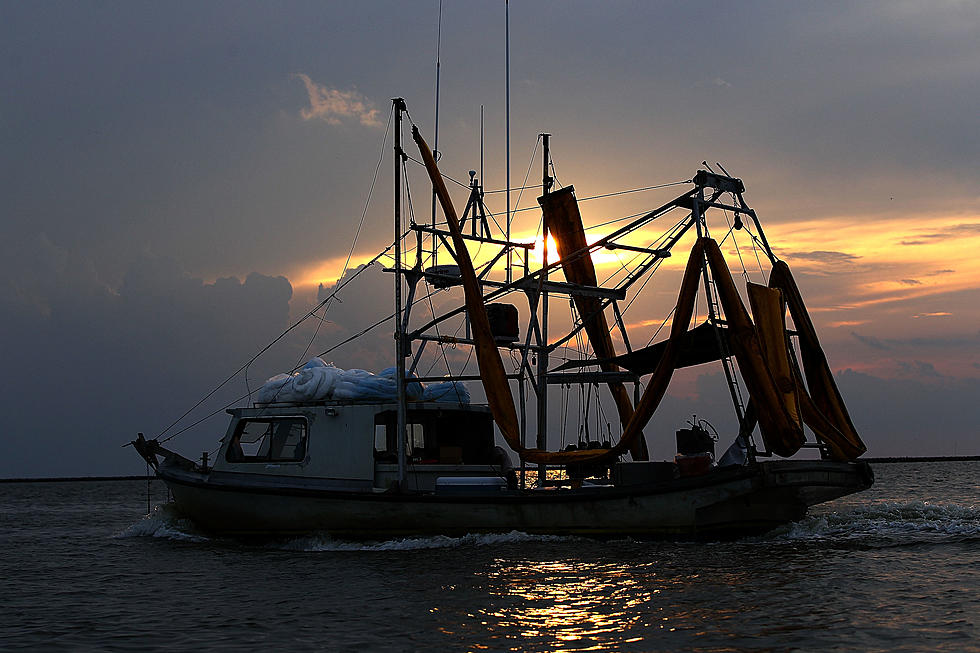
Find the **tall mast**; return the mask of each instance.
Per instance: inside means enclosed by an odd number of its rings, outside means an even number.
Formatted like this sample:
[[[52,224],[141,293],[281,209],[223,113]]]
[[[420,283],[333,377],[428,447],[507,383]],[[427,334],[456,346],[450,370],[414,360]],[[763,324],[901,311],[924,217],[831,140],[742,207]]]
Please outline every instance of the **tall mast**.
[[[401,144],[401,127],[402,113],[406,107],[402,97],[393,100],[395,118],[394,123],[394,231],[395,283],[394,293],[395,297],[395,340],[396,370],[397,414],[396,428],[398,464],[398,483],[400,489],[405,477],[406,413],[404,330],[402,320],[402,259],[400,242],[402,229],[401,208],[401,167],[404,156]]]
[[[481,104],[480,111],[480,168],[479,175],[480,183],[486,188],[484,172],[484,105]]]
[[[542,232],[543,242],[540,303],[541,301],[541,339],[537,353],[537,380],[538,384],[537,403],[537,419],[538,429],[536,447],[542,450],[547,450],[547,395],[548,387],[547,376],[549,360],[548,344],[549,296],[547,289],[549,257],[549,234],[547,222],[542,219]],[[543,145],[543,158],[542,181],[543,194],[550,192],[552,180],[549,174],[550,146],[550,134],[540,134]],[[546,465],[538,464],[538,481],[541,488],[546,475]]]
[[[440,97],[441,51],[441,30],[442,10],[443,2],[440,0],[437,33],[436,76],[435,103],[434,132],[434,149],[433,154],[438,162],[439,154],[439,119]],[[431,225],[434,230],[437,224],[437,190],[433,184],[431,203]],[[434,266],[438,264],[438,238],[432,237],[432,258],[431,265]]]
[[[506,102],[506,221],[506,229],[505,240],[511,243],[511,213],[510,194],[511,190],[510,175],[510,50],[509,27],[509,0],[505,0],[505,82],[506,90],[505,94]],[[513,261],[512,248],[508,247],[506,258],[506,280],[509,284],[512,280],[512,267]]]

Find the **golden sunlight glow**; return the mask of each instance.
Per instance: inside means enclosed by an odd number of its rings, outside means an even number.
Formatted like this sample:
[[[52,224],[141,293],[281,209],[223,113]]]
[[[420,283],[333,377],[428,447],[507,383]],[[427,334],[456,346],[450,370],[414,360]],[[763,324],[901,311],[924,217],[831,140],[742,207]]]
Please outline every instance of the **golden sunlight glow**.
[[[312,262],[306,266],[287,272],[287,276],[294,288],[314,287],[320,284],[331,286],[337,282],[343,270],[347,257],[344,256]],[[356,254],[351,258],[348,268],[352,270],[361,265],[368,263],[377,253],[360,255]],[[385,263],[390,263],[390,260],[381,259]]]
[[[843,216],[765,223],[766,233],[778,257],[788,263],[800,285],[809,310],[825,343],[853,344],[855,333],[873,333],[880,339],[958,333],[980,317],[980,307],[949,294],[976,289],[980,274],[980,218],[968,215],[915,215],[900,216]],[[692,228],[673,250],[673,256],[664,260],[653,283],[633,285],[626,303],[633,307],[624,315],[632,341],[644,343],[667,332],[680,274],[695,236]],[[709,226],[721,245],[740,288],[743,277],[764,284],[770,267],[745,230],[729,232],[729,225],[716,213],[709,213]],[[634,267],[644,255],[628,250],[602,249],[592,255],[600,285],[614,286],[625,277],[624,267]],[[288,275],[294,287],[335,284],[346,257],[336,257],[299,266]],[[533,244],[527,264],[531,271],[541,267],[543,242],[536,234],[541,217],[529,211],[525,229],[515,222],[511,240]],[[656,245],[674,222],[652,223],[625,236],[620,243],[640,247]],[[588,228],[612,215],[637,215],[629,210],[597,211],[592,206],[585,216],[587,242],[594,243],[617,227]],[[478,269],[499,254],[499,246],[469,242],[469,251]],[[552,302],[551,321],[557,332],[571,323],[571,312],[559,302]],[[851,347],[846,359],[833,362],[858,369],[864,364]],[[498,258],[488,279],[504,280],[504,260]],[[350,268],[367,262],[381,247],[352,258]],[[524,272],[523,249],[514,254],[515,275]],[[410,266],[416,261],[410,238],[404,261]],[[423,267],[430,265],[431,241],[426,237]],[[559,259],[554,239],[549,240],[549,262]],[[439,263],[451,262],[448,253],[441,247]],[[706,310],[700,299],[694,321]],[[562,281],[562,272],[556,269],[551,278]],[[632,302],[635,292],[643,290],[637,301]],[[389,257],[381,262],[387,267],[393,263]],[[955,368],[951,359],[945,368]]]
[[[601,248],[592,253],[592,259],[598,274],[608,274],[616,270],[637,256],[636,252],[620,251]],[[534,242],[535,248],[531,250],[530,261],[532,269],[540,267],[543,259],[543,240],[540,234],[535,237],[532,233],[514,234],[513,240],[520,242]],[[646,229],[638,229],[618,241],[623,244],[637,246],[647,246],[662,234]],[[554,263],[559,259],[557,247],[553,237],[549,236],[549,243],[548,256],[549,262]],[[587,243],[592,244],[608,234],[603,232],[586,232]]]
[[[604,267],[619,267],[620,263],[616,255],[612,250],[600,249],[592,253],[592,258],[597,271]],[[539,268],[542,264],[543,258],[543,237],[539,234],[533,241],[535,245],[534,249],[530,252],[531,269]],[[553,237],[549,235],[548,260],[553,263],[559,260],[557,245]],[[586,234],[588,244],[593,243],[605,234]],[[527,234],[525,238],[516,237],[516,241],[531,242],[531,235]]]
[[[974,216],[917,216],[867,221],[850,218],[835,218],[779,224],[770,229],[770,239],[778,243],[777,254],[786,259],[792,269],[836,280],[834,298],[825,296],[811,308],[855,309],[928,297],[933,295],[975,288],[980,277],[980,257],[974,256],[980,247],[980,229],[962,229],[965,224],[978,222]],[[917,313],[939,317],[940,313]]]

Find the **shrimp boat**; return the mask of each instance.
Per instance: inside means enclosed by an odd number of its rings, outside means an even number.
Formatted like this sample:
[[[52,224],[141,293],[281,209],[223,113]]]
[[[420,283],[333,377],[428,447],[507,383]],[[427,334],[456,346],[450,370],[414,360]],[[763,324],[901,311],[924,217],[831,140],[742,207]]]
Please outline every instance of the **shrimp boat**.
[[[420,161],[403,150],[404,100],[392,101],[394,152],[394,265],[394,367],[381,375],[346,372],[319,362],[269,381],[255,402],[228,410],[232,417],[215,459],[190,460],[141,434],[131,443],[169,488],[177,509],[205,531],[229,535],[323,533],[342,538],[388,538],[412,535],[511,532],[611,537],[722,538],[762,532],[804,516],[810,506],[869,488],[874,481],[870,465],[857,459],[866,449],[850,419],[791,271],[772,251],[755,211],[745,202],[743,181],[705,165],[676,197],[597,238],[587,238],[573,186],[555,187],[548,134],[541,134],[543,169],[540,198],[540,265],[530,265],[535,244],[511,238],[511,212],[504,228],[492,229],[479,179],[471,171],[467,206],[460,218],[434,156],[415,124],[411,129]],[[676,431],[677,454],[672,460],[650,461],[645,431],[677,368],[720,364],[732,401],[731,446],[715,460],[715,435],[698,419]],[[669,335],[644,347],[632,347],[623,314],[651,277],[683,242],[691,246],[670,319]],[[578,430],[575,441],[549,450],[549,394],[578,385],[615,408],[618,425]],[[745,286],[751,316],[712,231],[724,213],[727,237],[747,233],[769,267],[767,281]],[[402,204],[409,160],[422,165],[445,220],[404,225]],[[448,345],[474,354],[478,371],[446,361],[448,376],[418,375],[423,355]],[[625,253],[630,259],[610,281],[599,283],[594,255],[602,251]],[[426,289],[458,298],[453,309],[420,316],[413,309]],[[704,307],[704,322],[691,327],[699,294]],[[577,353],[552,366],[572,341],[581,343]],[[467,383],[481,391],[486,403],[468,401]],[[422,385],[442,389],[442,397],[428,397]],[[563,397],[559,422],[573,410]],[[568,321],[557,319],[557,308],[568,308]],[[447,336],[454,321],[465,333]],[[414,241],[408,256],[402,241]]]

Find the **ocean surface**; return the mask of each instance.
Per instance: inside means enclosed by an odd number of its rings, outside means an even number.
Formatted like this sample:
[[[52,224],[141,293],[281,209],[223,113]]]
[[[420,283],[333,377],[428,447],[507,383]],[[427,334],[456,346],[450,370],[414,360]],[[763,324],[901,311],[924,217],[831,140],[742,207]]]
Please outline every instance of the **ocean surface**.
[[[164,506],[165,490],[156,480],[150,484],[151,515],[147,516],[146,481],[0,483],[0,650],[244,650],[413,651],[417,650],[618,651],[980,651],[980,462],[876,464],[877,483],[870,491],[815,508],[808,518],[762,537],[719,543],[599,541],[565,537],[533,537],[517,533],[496,536],[438,537],[354,544],[317,536],[258,544],[204,537]]]

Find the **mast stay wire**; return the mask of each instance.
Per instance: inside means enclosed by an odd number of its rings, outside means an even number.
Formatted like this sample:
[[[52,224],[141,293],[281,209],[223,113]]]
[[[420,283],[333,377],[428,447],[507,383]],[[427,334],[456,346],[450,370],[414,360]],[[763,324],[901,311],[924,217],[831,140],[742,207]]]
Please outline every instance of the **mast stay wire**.
[[[738,242],[738,238],[734,234],[735,229],[733,224],[729,219],[728,212],[726,208],[723,212],[725,216],[726,222],[729,226],[729,230],[724,239],[719,244],[720,247],[731,234],[733,244],[735,248],[738,259],[742,269],[741,274],[744,281],[749,282],[749,275],[744,263],[744,262]]]
[[[642,192],[691,183],[694,180],[688,179],[661,184],[636,188],[579,198],[579,202],[594,200],[638,192]],[[444,178],[462,188],[469,189],[469,185],[445,173],[441,173]],[[538,188],[543,185],[535,184],[528,185],[526,183],[520,187],[512,188],[511,191]],[[424,166],[423,162],[407,153],[402,156],[414,163]],[[504,193],[507,189],[493,189],[495,190],[484,191],[484,195]],[[540,207],[526,207],[522,209],[512,209],[512,212],[534,210]],[[552,157],[551,166],[557,184],[558,180]],[[591,229],[596,227],[587,227]]]
[[[413,201],[410,190],[410,185],[406,162],[402,159],[402,167],[405,186],[406,204],[408,208],[410,224],[416,225]],[[439,332],[438,323],[435,327],[436,334],[440,339],[438,343],[446,368],[447,374],[451,376],[452,372],[445,349],[445,343],[441,341],[441,336]],[[427,291],[425,297],[427,301],[434,320],[435,318],[434,306],[431,297],[436,292],[423,277]],[[459,389],[454,385],[454,391],[460,401]],[[437,358],[429,369],[429,372],[439,360]],[[482,246],[482,242],[476,253],[477,256]]]
[[[358,240],[379,175],[385,156],[385,149],[392,122],[394,110],[394,104],[392,104],[382,142],[381,152],[369,190],[355,233],[352,243],[345,261],[343,269],[338,279],[343,279],[349,268],[350,262]],[[303,363],[318,334],[330,305],[329,297],[323,308],[323,319],[317,321],[317,326],[297,364],[297,366]],[[246,368],[245,377],[247,390],[247,370]]]
[[[560,188],[564,187],[558,178],[556,166],[554,160],[554,156],[550,156],[549,167],[551,171],[551,175],[555,182]]]
[[[609,283],[619,272],[626,270],[628,266],[632,266],[638,258],[643,257],[646,261],[653,255],[648,253],[639,252],[632,256],[626,264],[623,264],[617,253],[617,258],[620,262],[621,268],[610,274],[603,280],[602,285]],[[651,246],[675,233],[686,221],[686,218],[682,218],[663,234],[654,240],[651,244]],[[625,219],[645,214],[642,212],[633,216],[627,216]],[[656,265],[659,267],[659,261]]]
[[[229,376],[177,419],[154,437],[159,438],[170,430],[224,386],[242,372],[252,363],[289,333],[309,318],[314,316],[324,304],[332,298],[357,277],[361,273],[382,257],[394,245],[390,245],[381,253],[358,270],[350,277],[344,281],[326,298],[320,302],[317,306],[291,325],[270,343],[264,347],[244,364]],[[164,443],[199,423],[200,421],[188,427],[183,429],[160,441]],[[217,412],[248,397],[250,392],[228,404]]]
[[[250,395],[245,394],[229,402],[184,428],[174,433],[160,442],[162,444],[179,435],[191,429],[239,402],[247,398]],[[394,312],[386,317],[382,318],[374,323],[340,342],[324,351],[317,355],[320,357],[324,356],[332,352],[346,344],[362,336],[395,317]],[[411,305],[414,306],[419,303],[424,301],[428,298],[428,294],[426,297],[421,297],[415,300]],[[366,269],[371,265],[369,263],[355,273],[355,276],[365,269]],[[374,262],[381,257],[380,255],[370,262]],[[217,391],[220,387],[211,392],[211,394]],[[197,404],[199,406],[206,398]],[[385,251],[394,246],[390,245]],[[283,335],[293,328],[292,327],[288,330]],[[305,320],[309,315],[303,318]],[[190,412],[189,410],[184,416]],[[290,371],[295,371],[295,368]],[[173,427],[171,425],[168,429]],[[351,280],[354,278],[352,275]],[[227,382],[226,380],[222,385]],[[183,415],[182,417],[179,419],[183,419]]]
[[[745,225],[746,232],[749,236],[755,258],[759,267],[760,273],[764,275],[763,267],[759,256],[758,249],[762,247],[761,243],[756,235],[752,233],[748,225]]]
[[[391,108],[381,148],[382,154],[375,172],[355,234],[352,244],[345,262],[344,268],[338,280],[340,284],[336,290],[323,300],[313,309],[288,328],[274,340],[252,357],[242,366],[217,386],[156,436],[158,438],[166,433],[229,382],[243,372],[245,373],[246,397],[252,394],[248,384],[248,370],[251,364],[289,333],[307,319],[314,316],[323,307],[325,316],[317,321],[317,328],[301,358],[305,358],[325,318],[327,306],[332,298],[357,275],[359,271],[346,282],[341,283],[346,273],[375,188],[384,155],[384,151],[391,125],[394,107]],[[364,266],[366,268],[387,252],[390,246]],[[161,442],[165,442],[175,436],[172,435]]]
[[[626,190],[617,192],[592,196],[577,198],[579,202],[583,202],[597,199],[601,199],[614,196],[663,188],[690,183],[690,180],[684,180],[658,185]],[[526,208],[512,210],[512,212],[525,211],[539,209],[539,207],[524,207]],[[649,211],[645,211],[636,215],[643,215]]]
[[[622,310],[622,314],[625,314],[636,300],[662,264],[665,259],[660,259],[655,262],[646,278],[638,288]],[[657,336],[677,307],[673,307],[648,343],[648,347]],[[686,221],[686,217],[677,223],[660,238],[657,239],[660,240],[666,236],[676,231]],[[635,258],[630,261],[631,265]]]
[[[538,135],[530,156],[529,163],[520,191],[513,207],[510,211],[511,214],[516,212],[522,198],[525,187],[526,187],[530,172],[534,162],[534,159],[538,146],[541,141],[541,134]],[[535,235],[535,239],[542,231],[543,211]],[[515,252],[519,260],[524,264],[524,259],[520,252]]]
[[[208,393],[200,400],[157,435],[157,439],[169,431],[192,412],[239,374],[244,371],[246,372],[246,387],[249,391],[245,395],[226,405],[225,408],[251,395],[247,380],[247,370],[251,364],[294,329],[311,317],[317,317],[317,329],[305,349],[301,359],[305,357],[313,343],[325,318],[326,310],[324,310],[324,317],[320,318],[317,314],[321,308],[326,308],[328,304],[339,292],[343,288],[364,270],[383,256],[392,248],[392,244],[365,265],[346,281],[340,281],[340,285],[326,298],[320,302],[313,308],[252,357],[247,362]],[[394,107],[392,107],[383,140],[382,147],[382,156],[376,169],[374,177],[357,227],[352,245],[348,253],[340,279],[342,280],[348,269],[350,261],[370,203],[383,159],[384,149],[390,129]],[[665,184],[622,191],[579,199],[584,201],[619,195],[686,183],[686,181],[681,181]],[[322,352],[319,356],[323,356],[348,342],[355,337],[359,337],[393,317],[393,315],[372,325],[363,331],[337,345]],[[160,442],[166,442],[196,425],[220,411],[220,410],[171,435]],[[521,188],[521,192],[528,187],[526,183],[537,147],[536,141],[524,183]],[[539,207],[529,207],[521,209],[516,208],[510,213],[534,209]],[[550,164],[557,183],[557,173],[553,160]],[[422,163],[408,155],[403,153],[404,158],[417,163]],[[410,113],[406,109],[406,114],[411,124],[415,125]],[[447,176],[452,181],[463,187],[469,186]],[[431,289],[424,299],[431,301]],[[757,238],[750,232],[754,245]],[[421,298],[412,304],[417,303],[424,298]],[[622,218],[612,222],[628,219]],[[402,166],[406,165],[403,159]],[[292,371],[298,368],[297,364]],[[538,230],[540,233],[540,220]],[[411,207],[411,201],[407,204]],[[755,256],[758,260],[758,252]],[[761,260],[759,264],[761,270]],[[519,194],[518,203],[520,198]]]
[[[636,300],[641,292],[659,268],[665,259],[661,258],[654,263],[652,268],[644,282],[640,285],[622,311],[624,315]],[[617,258],[620,262],[620,269],[612,273],[603,281],[603,285],[607,283],[615,277],[620,272],[626,270],[628,266],[632,266],[639,257],[644,257],[644,263],[650,259],[650,254],[637,253],[625,264],[623,264],[617,253]],[[651,245],[656,243],[673,233],[678,229],[686,222],[686,217],[679,221],[664,234],[657,238]]]

